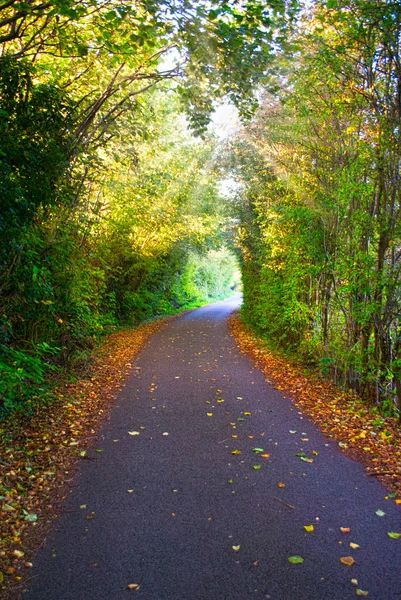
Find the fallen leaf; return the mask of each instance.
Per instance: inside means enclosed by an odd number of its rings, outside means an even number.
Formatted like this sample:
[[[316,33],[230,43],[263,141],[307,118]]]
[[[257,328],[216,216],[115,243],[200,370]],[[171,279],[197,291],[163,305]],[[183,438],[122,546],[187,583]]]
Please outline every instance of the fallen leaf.
[[[22,558],[24,556],[24,552],[18,550],[14,550],[12,554],[18,558]]]
[[[357,544],[352,542],[350,542],[350,547],[353,549],[357,549],[361,547]]]
[[[256,453],[259,453],[264,452],[264,449],[260,448],[253,448],[252,451]]]
[[[296,434],[297,433],[296,430],[290,430],[288,431],[292,434]]]
[[[140,589],[140,585],[135,583],[131,584],[128,584],[127,588],[133,590],[138,590]]]
[[[385,516],[386,513],[380,509],[379,509],[374,513],[378,516],[381,517]]]
[[[253,465],[253,469],[256,470],[260,470],[262,466],[263,465]]]
[[[128,434],[132,436],[140,435],[140,432],[138,431],[129,431]]]
[[[233,545],[232,548],[234,551],[239,551],[241,546],[239,545]]]
[[[362,589],[358,589],[356,590],[356,594],[357,596],[361,596],[365,597],[368,596],[369,592],[368,591],[360,590]]]
[[[26,514],[24,518],[25,521],[30,522],[36,522],[38,519],[38,515],[36,514]]]
[[[304,529],[308,532],[313,532],[314,530],[314,525],[310,524],[312,525],[308,525],[304,526]]]
[[[233,440],[234,439],[237,439],[238,437],[238,435],[232,435]]]
[[[247,411],[243,413],[245,416],[250,416],[251,414],[251,412]]]
[[[351,579],[351,583],[354,585],[358,585],[358,580],[356,579]]]
[[[350,533],[351,529],[348,527],[340,527],[341,532],[344,533]]]
[[[209,413],[208,411],[207,416],[211,417],[212,415],[213,417],[213,413]]]
[[[241,453],[241,451],[237,449],[235,450],[234,450],[230,453],[233,455],[240,455]]]
[[[269,458],[270,455],[266,453],[265,454],[261,454],[261,457],[264,458]]]
[[[289,562],[292,564],[301,564],[305,561],[304,560],[301,556],[292,556],[288,558],[288,562]]]
[[[347,556],[343,557],[340,557],[340,562],[348,566],[352,566],[355,562],[355,561],[352,556]]]
[[[276,485],[280,488],[284,488],[285,486],[286,485],[282,482],[280,482]]]
[[[395,532],[388,532],[388,536],[393,539],[397,539],[401,538],[401,533]]]
[[[396,499],[395,502],[397,504],[401,504],[401,499]]]
[[[133,493],[133,490],[127,490],[128,493]]]
[[[163,432],[162,434],[163,436],[167,436],[170,434],[167,432]]]

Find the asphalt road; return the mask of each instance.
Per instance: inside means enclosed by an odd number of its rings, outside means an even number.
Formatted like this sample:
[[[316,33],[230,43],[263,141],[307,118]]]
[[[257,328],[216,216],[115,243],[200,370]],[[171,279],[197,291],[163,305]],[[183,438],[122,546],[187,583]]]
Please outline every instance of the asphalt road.
[[[401,600],[401,540],[389,539],[388,532],[401,532],[401,511],[378,482],[365,474],[362,466],[341,454],[336,443],[326,439],[296,407],[265,381],[264,376],[237,350],[224,322],[237,303],[232,299],[197,310],[170,323],[165,330],[155,334],[136,362],[136,368],[126,384],[96,446],[88,452],[97,460],[82,462],[77,480],[65,502],[64,511],[34,562],[30,591],[23,597],[27,600],[99,600],[136,598],[146,600],[244,600],[255,598],[278,600],[345,600],[357,597],[357,589],[369,592],[369,600]],[[356,563],[349,567],[339,561],[343,556],[352,556]],[[289,564],[288,557],[301,555],[304,564]],[[128,589],[128,584],[138,584],[139,589]],[[349,533],[341,533],[340,527],[351,529]],[[311,533],[303,528],[313,524]],[[385,516],[375,514],[381,508]]]

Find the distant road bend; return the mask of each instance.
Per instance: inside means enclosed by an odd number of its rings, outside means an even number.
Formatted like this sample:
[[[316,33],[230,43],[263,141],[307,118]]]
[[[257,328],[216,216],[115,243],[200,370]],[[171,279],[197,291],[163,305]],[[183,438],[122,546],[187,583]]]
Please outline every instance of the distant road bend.
[[[401,540],[389,539],[388,532],[401,532],[401,511],[393,502],[385,500],[386,492],[375,479],[367,477],[362,466],[339,453],[336,443],[327,440],[304,415],[268,383],[264,377],[236,347],[227,330],[226,318],[239,304],[235,298],[186,313],[155,335],[140,356],[95,447],[88,451],[97,460],[83,461],[75,485],[65,501],[65,509],[36,559],[26,600],[119,600],[131,597],[146,600],[349,600],[367,591],[369,600],[401,600]],[[355,565],[343,565],[339,558],[352,555]],[[303,564],[290,564],[288,557],[303,557]],[[381,517],[375,513],[379,509],[386,513]],[[349,533],[342,533],[340,528],[350,528]],[[313,532],[304,529],[313,524]]]

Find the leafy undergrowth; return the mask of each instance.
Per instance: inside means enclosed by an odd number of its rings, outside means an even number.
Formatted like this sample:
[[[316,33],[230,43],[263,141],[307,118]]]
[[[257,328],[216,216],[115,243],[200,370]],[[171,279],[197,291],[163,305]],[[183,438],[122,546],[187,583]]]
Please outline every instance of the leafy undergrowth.
[[[60,386],[55,392],[58,399],[52,406],[40,409],[33,417],[2,423],[0,431],[0,589],[2,597],[17,598],[22,590],[22,583],[29,577],[30,561],[37,548],[43,543],[48,526],[57,515],[61,500],[65,495],[79,461],[86,458],[86,448],[92,444],[100,427],[107,417],[116,395],[122,387],[125,378],[132,369],[132,361],[151,335],[162,328],[172,317],[141,325],[136,329],[117,332],[107,337],[98,351],[90,367],[90,372],[75,383]]]
[[[341,390],[328,381],[323,380],[313,373],[307,375],[297,366],[278,354],[265,347],[262,340],[249,328],[241,320],[238,313],[232,316],[229,321],[230,330],[241,351],[249,355],[253,361],[264,373],[269,382],[289,396],[298,407],[311,418],[327,436],[338,441],[340,448],[349,456],[363,463],[370,475],[378,477],[379,481],[390,491],[388,498],[395,498],[396,503],[401,504],[401,439],[400,426],[396,419],[381,417],[362,403],[361,399],[352,394]]]

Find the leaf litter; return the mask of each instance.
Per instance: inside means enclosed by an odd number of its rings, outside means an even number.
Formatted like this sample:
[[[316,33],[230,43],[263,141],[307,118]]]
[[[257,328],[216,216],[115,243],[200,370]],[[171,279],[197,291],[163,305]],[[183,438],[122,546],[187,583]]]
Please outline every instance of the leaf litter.
[[[303,412],[329,437],[333,438],[347,455],[363,463],[370,475],[377,476],[382,484],[396,494],[395,503],[401,505],[401,433],[397,419],[389,417],[379,416],[366,405],[357,395],[340,389],[331,382],[322,378],[321,374],[310,371],[306,374],[303,366],[267,348],[265,343],[247,326],[242,322],[238,314],[234,313],[229,319],[230,331],[241,351],[249,356],[277,389],[286,393],[297,407],[302,408]],[[295,434],[296,430],[291,428],[290,433]],[[304,462],[311,460],[304,456]]]
[[[175,317],[169,317],[134,328],[117,332],[106,337],[77,380],[69,382],[62,381],[54,391],[54,401],[51,405],[38,408],[32,416],[16,417],[0,424],[0,506],[0,593],[5,600],[15,595],[15,591],[27,575],[31,563],[27,560],[44,540],[48,528],[58,511],[58,507],[70,484],[79,460],[96,460],[87,456],[86,448],[90,447],[105,420],[126,378],[132,372],[133,360],[150,337]],[[127,434],[134,436],[141,432],[134,431]]]

